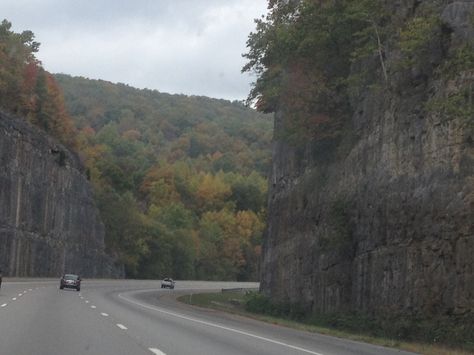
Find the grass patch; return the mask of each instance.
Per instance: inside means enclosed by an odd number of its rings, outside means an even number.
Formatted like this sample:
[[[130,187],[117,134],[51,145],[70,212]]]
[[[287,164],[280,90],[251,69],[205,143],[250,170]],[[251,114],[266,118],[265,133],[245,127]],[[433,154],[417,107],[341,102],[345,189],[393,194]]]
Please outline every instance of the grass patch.
[[[448,328],[452,328],[447,336],[460,332],[459,327],[455,327],[439,320],[433,323],[415,320],[411,321],[375,320],[366,316],[354,314],[348,315],[314,315],[307,317],[296,308],[289,305],[274,305],[267,298],[256,292],[226,292],[222,293],[204,293],[180,296],[178,300],[185,303],[197,306],[219,310],[248,317],[262,321],[295,329],[318,333],[342,338],[411,351],[423,354],[438,355],[463,355],[474,354],[474,345],[467,340],[458,346],[450,346],[437,343],[441,339],[431,338],[435,342],[429,343],[419,340],[407,339],[407,333],[410,337],[414,331],[416,336],[424,332],[430,337],[443,332]]]
[[[240,292],[222,292],[220,293],[205,293],[191,294],[178,297],[178,300],[185,303],[194,305],[202,307],[220,309],[222,308],[227,309],[236,309],[245,310],[246,293]]]

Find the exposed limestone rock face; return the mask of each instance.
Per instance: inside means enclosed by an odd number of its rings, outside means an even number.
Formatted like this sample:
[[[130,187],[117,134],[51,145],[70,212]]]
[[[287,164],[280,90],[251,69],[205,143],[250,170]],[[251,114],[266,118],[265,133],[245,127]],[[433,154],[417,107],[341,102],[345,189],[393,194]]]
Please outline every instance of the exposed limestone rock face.
[[[323,145],[312,142],[300,147],[291,146],[280,140],[275,142],[268,212],[269,221],[264,242],[261,289],[276,302],[296,304],[312,312],[361,311],[373,314],[417,314],[421,315],[462,314],[474,311],[474,136],[471,117],[446,116],[427,112],[424,104],[434,98],[447,96],[461,87],[473,87],[474,71],[467,71],[452,78],[434,77],[427,68],[425,73],[411,72],[411,77],[397,78],[398,84],[388,90],[369,90],[354,100],[354,115],[352,120],[355,137],[347,153],[339,152],[344,148],[328,149],[327,156]],[[447,5],[442,13],[442,18],[449,31],[443,50],[433,51],[431,63],[439,63],[447,51],[473,40],[473,23],[466,20],[473,18],[474,6],[472,1],[458,1]],[[276,137],[291,113],[281,110],[275,116]],[[397,53],[387,53],[387,61],[391,60]]]
[[[474,27],[472,24],[472,13],[474,10],[474,1],[455,1],[444,8],[443,12],[441,17],[445,24],[451,28],[456,34],[455,38],[463,41],[467,41],[474,45]]]
[[[13,276],[57,276],[65,272],[77,273],[85,277],[102,276],[121,276],[110,257],[104,254],[104,227],[93,201],[91,188],[83,172],[77,157],[55,141],[22,121],[0,112],[0,262],[4,275]]]

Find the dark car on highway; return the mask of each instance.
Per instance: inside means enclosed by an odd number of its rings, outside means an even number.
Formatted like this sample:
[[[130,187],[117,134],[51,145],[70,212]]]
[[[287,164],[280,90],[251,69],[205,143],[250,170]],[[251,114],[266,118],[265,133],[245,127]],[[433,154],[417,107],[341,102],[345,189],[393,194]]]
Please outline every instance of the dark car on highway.
[[[64,274],[61,279],[60,282],[60,289],[69,288],[73,288],[77,290],[78,291],[80,291],[81,285],[81,279],[78,275],[72,274]]]

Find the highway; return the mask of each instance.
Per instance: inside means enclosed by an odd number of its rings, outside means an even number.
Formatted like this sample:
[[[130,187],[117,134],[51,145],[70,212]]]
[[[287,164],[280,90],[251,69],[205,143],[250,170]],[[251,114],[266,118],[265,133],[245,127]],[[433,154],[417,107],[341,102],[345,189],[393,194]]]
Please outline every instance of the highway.
[[[256,287],[258,284],[219,282],[177,281],[175,290],[161,290],[159,281],[115,280],[83,280],[81,292],[73,290],[58,290],[59,280],[37,279],[23,280],[4,281],[0,293],[0,355],[63,355],[67,354],[128,355],[189,355],[241,355],[245,354],[262,355],[352,355],[357,354],[377,355],[410,354],[405,352],[282,327],[216,311],[194,307],[177,302],[173,297],[179,293],[193,293],[224,288],[243,287]]]

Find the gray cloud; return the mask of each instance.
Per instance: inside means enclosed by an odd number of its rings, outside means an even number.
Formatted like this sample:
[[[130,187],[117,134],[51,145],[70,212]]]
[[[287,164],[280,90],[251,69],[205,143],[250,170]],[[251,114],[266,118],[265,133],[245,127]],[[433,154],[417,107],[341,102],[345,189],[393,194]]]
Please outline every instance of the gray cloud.
[[[249,32],[254,29],[253,19],[266,12],[266,0],[104,0],[84,1],[62,0],[2,0],[0,4],[0,16],[12,22],[15,31],[32,30],[41,44],[38,56],[49,71],[126,83],[135,87],[155,89],[164,92],[200,95],[230,99],[244,99],[248,93],[252,79],[247,75],[239,73],[245,61],[240,55],[246,51],[245,44]]]

